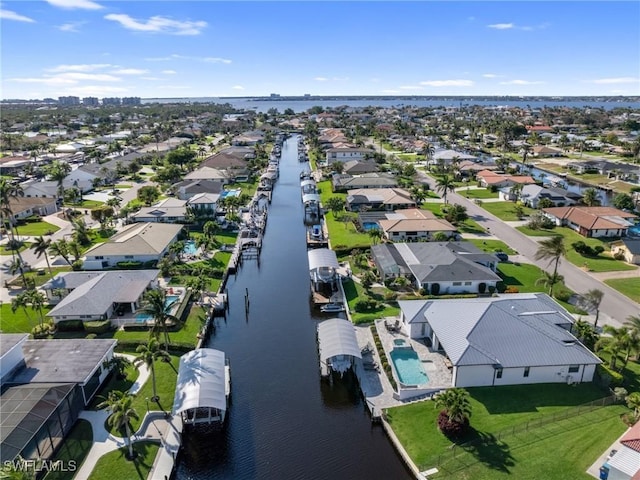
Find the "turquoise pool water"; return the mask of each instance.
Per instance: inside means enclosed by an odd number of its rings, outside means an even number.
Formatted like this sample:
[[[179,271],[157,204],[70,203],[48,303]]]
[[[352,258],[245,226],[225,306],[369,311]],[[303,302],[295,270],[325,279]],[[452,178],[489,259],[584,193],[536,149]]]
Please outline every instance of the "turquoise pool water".
[[[227,197],[228,196],[240,196],[241,190],[239,189],[235,190],[225,190],[220,193],[220,199],[223,199]]]
[[[394,349],[391,351],[390,355],[400,382],[406,385],[423,385],[429,382],[429,378],[422,365],[422,363],[417,354],[413,349],[406,348]]]
[[[140,312],[141,313],[136,313],[135,318],[135,323],[144,323],[147,321],[153,320],[152,316],[148,314]],[[167,295],[165,301],[165,309],[171,305],[180,298],[179,295]]]
[[[197,248],[195,242],[191,240],[190,240],[185,243],[183,250],[183,254],[195,255],[197,250]]]
[[[635,236],[640,236],[640,224],[636,224],[636,225],[629,227],[628,230],[629,234]]]
[[[378,230],[379,228],[379,226],[377,222],[363,222],[363,228],[365,231],[374,230]]]

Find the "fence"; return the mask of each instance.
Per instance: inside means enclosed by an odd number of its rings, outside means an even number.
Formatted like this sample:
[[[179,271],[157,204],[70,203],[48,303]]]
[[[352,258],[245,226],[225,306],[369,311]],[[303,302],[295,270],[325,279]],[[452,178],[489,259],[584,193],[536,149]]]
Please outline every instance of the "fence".
[[[510,437],[523,433],[537,430],[548,425],[554,424],[563,420],[580,416],[613,404],[617,402],[615,394],[591,402],[551,414],[541,416],[535,419],[509,428],[493,434],[490,434],[462,444],[453,444],[448,452],[439,455],[431,460],[430,464],[420,466],[420,471],[428,467],[438,466],[439,467],[451,460],[466,453],[473,448],[487,446],[501,442]]]

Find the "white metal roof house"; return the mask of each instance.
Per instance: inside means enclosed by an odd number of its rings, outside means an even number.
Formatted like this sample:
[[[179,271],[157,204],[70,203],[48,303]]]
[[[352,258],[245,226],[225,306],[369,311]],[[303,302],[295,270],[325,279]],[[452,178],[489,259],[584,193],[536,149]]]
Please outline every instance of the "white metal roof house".
[[[434,350],[444,351],[452,363],[452,386],[461,387],[548,383],[576,383],[592,381],[596,366],[602,362],[569,332],[575,320],[568,312],[544,293],[524,293],[482,298],[434,300],[399,301],[401,312],[400,318],[403,329],[412,338],[428,338]]]
[[[326,377],[332,372],[343,374],[352,366],[356,358],[361,359],[362,357],[361,351],[358,345],[354,325],[348,320],[337,318],[332,318],[319,323],[317,328],[318,336],[321,374]]]
[[[640,422],[638,422],[627,431],[620,439],[621,446],[615,454],[609,458],[605,464],[608,474],[607,480],[632,480],[640,478]]]
[[[97,270],[117,266],[118,262],[145,262],[157,261],[167,252],[170,245],[176,241],[184,225],[167,223],[135,223],[125,227],[122,231],[112,237],[106,242],[95,246],[86,252],[83,266],[84,270]]]
[[[130,219],[136,222],[178,223],[182,223],[186,222],[187,214],[187,201],[174,198],[167,198],[153,206],[149,207],[144,207],[134,214],[130,215]]]

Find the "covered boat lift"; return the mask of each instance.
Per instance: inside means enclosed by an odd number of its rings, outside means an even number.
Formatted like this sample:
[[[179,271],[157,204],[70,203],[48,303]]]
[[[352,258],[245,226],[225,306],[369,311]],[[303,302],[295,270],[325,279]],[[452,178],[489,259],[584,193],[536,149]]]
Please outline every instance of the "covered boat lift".
[[[312,179],[305,179],[301,181],[301,186],[302,194],[303,196],[307,194],[317,194],[317,186],[316,182]]]
[[[321,215],[321,199],[319,194],[315,193],[308,193],[302,195],[302,200],[304,207],[305,221],[310,222],[317,223],[317,222]]]
[[[221,426],[225,419],[230,393],[230,367],[223,351],[207,348],[199,348],[191,351],[181,356],[180,361],[172,413],[174,416],[179,414],[184,426],[190,425]]]
[[[344,374],[348,369],[352,367],[356,359],[362,359],[361,350],[358,345],[356,334],[353,324],[347,320],[339,318],[332,318],[319,323],[317,328],[318,336],[321,376],[327,376],[334,372]]]

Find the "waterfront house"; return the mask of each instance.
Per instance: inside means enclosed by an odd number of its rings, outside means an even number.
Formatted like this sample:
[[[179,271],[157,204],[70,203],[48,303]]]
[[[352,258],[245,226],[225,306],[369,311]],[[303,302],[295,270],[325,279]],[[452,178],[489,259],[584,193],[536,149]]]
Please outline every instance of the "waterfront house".
[[[206,180],[214,182],[219,182],[223,184],[229,183],[230,180],[223,170],[218,170],[220,169],[204,166],[193,171],[188,173],[184,178],[185,181],[190,180]]]
[[[534,146],[532,149],[532,156],[537,157],[560,157],[565,155],[562,150],[542,145],[543,146]]]
[[[517,184],[527,185],[528,184],[534,184],[537,182],[531,176],[503,174],[488,170],[484,170],[477,173],[476,177],[479,181],[481,186],[487,188],[494,188],[498,189],[503,188],[509,188]]]
[[[386,213],[384,218],[377,221],[383,235],[387,240],[395,242],[400,242],[426,240],[432,239],[435,234],[440,232],[449,237],[455,236],[457,230],[456,227],[446,220],[438,218],[431,211],[414,208],[412,209],[399,209],[392,213]]]
[[[622,255],[625,261],[632,264],[640,265],[640,238],[622,238],[621,240],[611,243],[611,252],[613,256]]]
[[[343,147],[341,148],[330,148],[325,151],[326,155],[325,159],[326,165],[330,165],[336,162],[340,162],[344,163],[353,160],[362,160],[374,154],[375,152],[369,148],[349,147]]]
[[[545,383],[579,383],[592,381],[596,367],[602,361],[571,334],[574,319],[565,309],[544,293],[521,293],[478,298],[399,301],[401,326],[407,335],[414,339],[425,339],[433,350],[443,352],[450,360],[452,371],[452,387],[492,386]]]
[[[200,193],[190,198],[187,202],[187,206],[196,217],[215,217],[220,196],[218,193]]]
[[[346,209],[350,211],[360,211],[369,209],[374,210],[378,210],[393,211],[397,209],[408,208],[414,208],[417,206],[415,201],[411,198],[411,194],[407,190],[399,188],[370,188],[368,189],[356,189],[347,191]]]
[[[349,161],[344,162],[342,173],[350,175],[360,175],[369,173],[378,172],[379,168],[377,164],[373,161],[367,160],[349,160]]]
[[[519,195],[520,199],[524,205],[533,208],[538,208],[538,203],[543,199],[547,199],[552,202],[554,206],[569,206],[574,205],[580,200],[581,196],[556,187],[552,188],[543,187],[533,184],[524,185]],[[501,196],[505,195],[508,200],[514,200],[513,193],[509,191],[505,192],[501,191]]]
[[[149,264],[157,261],[168,252],[169,246],[178,239],[183,227],[179,224],[163,223],[135,223],[127,226],[121,231],[103,243],[93,247],[86,252],[83,266],[84,270],[99,270],[116,266],[120,262],[142,264]]]
[[[564,207],[555,207],[543,209],[544,214],[553,221],[557,226],[565,226],[573,230],[586,237],[618,237],[625,236],[629,228],[639,216],[611,207],[566,206]]]
[[[144,294],[149,290],[157,287],[158,270],[123,270],[121,271],[91,272],[66,272],[60,273],[42,287],[51,302],[57,302],[56,306],[46,314],[56,323],[68,320],[76,320],[89,321],[110,319],[117,315],[136,312],[142,305]]]
[[[387,173],[368,173],[355,176],[343,174],[335,174],[332,178],[332,191],[337,192],[352,190],[372,188],[393,188],[398,186],[396,177],[394,175]]]
[[[74,425],[81,411],[88,405],[109,374],[108,361],[112,358],[117,341],[113,339],[81,339],[29,340],[27,334],[0,334],[0,362],[3,388],[0,397],[2,408],[2,429],[0,456],[3,463],[12,461],[19,456],[26,460],[35,461],[50,459]]]
[[[500,278],[495,272],[498,259],[494,255],[483,252],[470,242],[418,242],[414,243],[388,243],[373,245],[371,249],[371,256],[383,280],[392,279],[402,276],[408,279],[416,289],[423,289],[433,294],[484,293],[495,287]]]
[[[185,180],[172,186],[172,191],[176,193],[177,197],[182,200],[188,200],[195,195],[204,193],[219,194],[224,190],[224,184],[226,183],[216,180],[209,180],[202,179],[198,180]]]
[[[608,458],[605,464],[608,473],[607,480],[637,480],[640,476],[640,422],[637,422],[621,437],[619,443],[620,445],[615,453]]]

